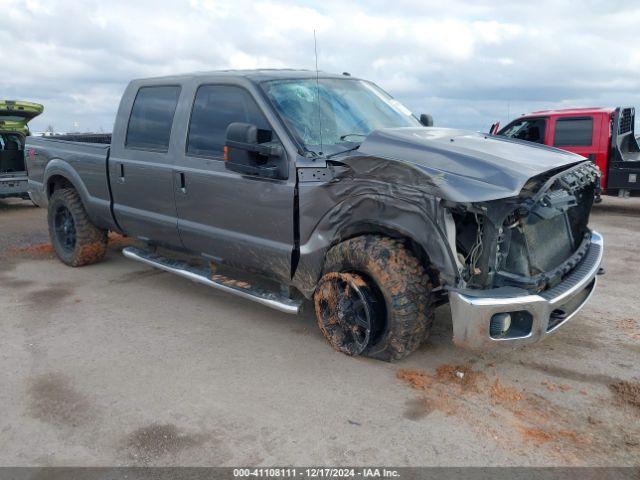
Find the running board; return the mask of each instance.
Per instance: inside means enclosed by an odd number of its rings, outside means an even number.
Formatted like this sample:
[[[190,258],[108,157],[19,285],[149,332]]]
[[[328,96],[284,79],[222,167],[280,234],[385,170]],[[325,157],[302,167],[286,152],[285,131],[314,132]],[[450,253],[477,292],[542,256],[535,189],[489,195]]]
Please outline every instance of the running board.
[[[225,276],[212,273],[210,269],[191,265],[186,262],[165,257],[134,247],[126,247],[122,251],[125,257],[141,262],[207,286],[242,297],[286,313],[295,314],[299,313],[301,309],[301,302],[282,296],[261,288],[255,287],[246,282],[233,279]]]

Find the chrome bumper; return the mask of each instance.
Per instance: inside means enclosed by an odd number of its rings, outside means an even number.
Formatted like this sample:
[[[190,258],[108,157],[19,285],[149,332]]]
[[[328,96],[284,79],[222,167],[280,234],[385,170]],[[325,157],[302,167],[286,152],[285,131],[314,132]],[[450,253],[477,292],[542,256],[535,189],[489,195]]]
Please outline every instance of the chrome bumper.
[[[449,296],[453,325],[453,340],[457,346],[477,350],[484,350],[502,347],[517,346],[538,341],[555,331],[577,313],[589,299],[595,289],[596,277],[603,255],[603,237],[596,232],[592,232],[590,248],[581,263],[559,284],[538,294],[530,294],[523,290],[508,287],[474,292],[450,292]],[[490,320],[498,313],[514,313],[512,317],[524,319],[520,323],[526,327],[522,329],[516,328],[502,336],[492,337],[490,333]]]

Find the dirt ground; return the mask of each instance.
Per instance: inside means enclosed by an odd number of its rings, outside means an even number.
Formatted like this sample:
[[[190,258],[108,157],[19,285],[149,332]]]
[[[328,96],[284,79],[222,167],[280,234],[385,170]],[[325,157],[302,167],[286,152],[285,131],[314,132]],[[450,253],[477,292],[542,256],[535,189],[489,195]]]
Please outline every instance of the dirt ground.
[[[605,270],[593,299],[582,312],[544,342],[509,353],[474,355],[452,346],[450,313],[446,305],[437,312],[434,335],[414,354],[396,365],[343,355],[331,350],[316,327],[311,304],[296,318],[126,260],[119,252],[123,242],[114,237],[106,262],[74,270],[54,259],[48,243],[44,210],[20,201],[0,200],[0,465],[307,465],[391,465],[395,466],[452,465],[639,465],[640,453],[640,199],[608,198],[595,209],[591,225],[605,236]]]

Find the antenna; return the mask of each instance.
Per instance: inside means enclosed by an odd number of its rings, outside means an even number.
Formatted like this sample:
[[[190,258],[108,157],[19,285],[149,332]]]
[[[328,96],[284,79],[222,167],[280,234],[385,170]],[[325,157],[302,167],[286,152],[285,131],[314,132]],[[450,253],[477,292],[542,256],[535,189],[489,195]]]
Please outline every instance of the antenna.
[[[316,82],[317,98],[318,114],[319,126],[320,154],[322,157],[323,153],[322,127],[321,109],[320,98],[319,82],[318,59],[317,48],[316,29],[313,30],[314,38],[315,65],[316,75]]]

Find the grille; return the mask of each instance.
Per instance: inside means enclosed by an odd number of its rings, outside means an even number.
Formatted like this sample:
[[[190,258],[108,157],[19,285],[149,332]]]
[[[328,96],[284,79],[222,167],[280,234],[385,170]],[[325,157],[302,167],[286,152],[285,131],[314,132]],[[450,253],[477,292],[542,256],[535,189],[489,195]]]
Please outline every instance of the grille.
[[[632,108],[626,108],[622,110],[620,117],[618,133],[621,134],[627,133],[631,131],[634,118],[634,113]]]
[[[573,247],[565,215],[559,215],[553,218],[525,224],[523,229],[529,251],[530,263],[530,268],[532,272],[543,272],[551,270],[559,265],[564,261],[571,256]]]
[[[534,198],[537,203],[531,214],[522,219],[519,228],[512,230],[508,253],[501,266],[505,272],[521,277],[517,282],[526,283],[525,277],[534,277],[553,272],[552,277],[532,279],[530,283],[542,287],[544,283],[552,286],[558,283],[562,275],[571,269],[575,264],[566,263],[577,250],[589,232],[587,227],[595,190],[599,177],[599,171],[594,164],[585,162],[557,177],[553,180],[549,179],[543,190],[538,193],[539,200]],[[513,280],[505,280],[507,285]],[[565,212],[558,212],[559,208]]]

